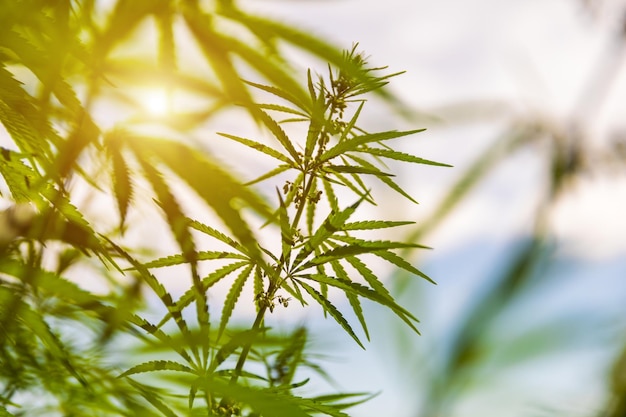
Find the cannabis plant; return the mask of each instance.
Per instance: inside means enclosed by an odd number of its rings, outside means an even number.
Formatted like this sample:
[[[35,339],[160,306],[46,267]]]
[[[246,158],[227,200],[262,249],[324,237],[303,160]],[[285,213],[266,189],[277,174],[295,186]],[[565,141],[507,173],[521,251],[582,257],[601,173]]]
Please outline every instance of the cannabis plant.
[[[316,305],[360,346],[370,337],[361,303],[366,299],[388,308],[415,332],[417,319],[391,296],[373,265],[380,260],[425,279],[430,279],[395,251],[423,247],[411,242],[378,239],[378,230],[406,226],[412,222],[361,217],[360,208],[377,201],[370,178],[391,188],[401,197],[414,201],[395,181],[384,161],[443,165],[393,149],[393,140],[416,134],[421,130],[368,132],[359,120],[368,94],[380,91],[393,75],[371,67],[355,46],[341,54],[325,43],[286,26],[245,13],[230,1],[216,1],[212,8],[193,2],[138,0],[117,2],[104,21],[98,2],[55,2],[30,0],[8,5],[0,15],[5,31],[0,39],[0,119],[9,135],[1,156],[2,198],[5,206],[0,233],[0,415],[98,415],[345,416],[345,409],[368,398],[366,394],[336,392],[315,397],[306,396],[310,372],[326,375],[307,352],[307,326],[282,334],[271,328],[271,314],[300,305]],[[202,108],[159,123],[158,136],[141,127],[147,120],[131,118],[108,125],[98,120],[102,97],[115,96],[118,104],[132,102],[132,83],[152,77],[164,83],[170,98],[178,91],[198,93],[204,99]],[[274,161],[270,170],[244,180],[207,149],[226,141],[241,146],[241,150]],[[159,35],[156,68],[146,59],[120,58],[113,53],[148,20],[155,21]],[[178,69],[177,23],[188,29],[212,71],[202,77]],[[260,128],[246,138],[229,132],[207,134],[205,121],[236,105]],[[174,253],[157,254],[167,245],[152,245],[131,235],[142,228],[136,213],[158,210],[176,248]],[[325,76],[312,69],[299,77],[280,55],[278,41],[289,42],[329,62]],[[250,305],[257,315],[246,327],[233,321],[236,305]],[[165,284],[164,272],[177,266],[177,287],[190,283],[179,295]],[[238,58],[265,79],[244,81]],[[192,210],[188,202],[191,197],[202,201],[202,210]],[[94,216],[93,209],[107,205],[107,218]],[[213,290],[221,285],[228,289],[221,300]],[[245,36],[252,38],[257,48],[239,40]],[[203,128],[203,140],[188,132]],[[90,281],[101,282],[99,290],[91,289]]]

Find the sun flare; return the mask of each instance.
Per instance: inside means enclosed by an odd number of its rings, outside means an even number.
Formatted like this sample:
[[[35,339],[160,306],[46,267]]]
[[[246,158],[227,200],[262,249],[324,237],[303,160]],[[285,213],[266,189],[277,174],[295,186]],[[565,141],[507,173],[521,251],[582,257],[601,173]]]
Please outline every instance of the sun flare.
[[[146,90],[142,95],[141,102],[146,112],[153,116],[167,116],[171,111],[171,100],[166,90],[162,89],[155,89]]]

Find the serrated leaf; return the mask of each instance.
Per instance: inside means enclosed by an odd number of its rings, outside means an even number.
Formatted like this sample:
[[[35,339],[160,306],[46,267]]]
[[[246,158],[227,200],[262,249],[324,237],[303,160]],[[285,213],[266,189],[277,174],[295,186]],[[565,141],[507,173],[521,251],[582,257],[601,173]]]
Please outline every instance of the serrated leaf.
[[[395,176],[392,174],[384,172],[379,169],[352,165],[324,165],[323,170],[327,172],[336,173],[364,174],[368,174],[378,176]]]
[[[299,280],[298,285],[305,289],[309,295],[310,295],[322,306],[324,310],[328,312],[331,317],[352,337],[361,348],[365,349],[363,345],[350,326],[338,309],[326,298],[323,295],[307,284]]]
[[[347,257],[346,260],[354,267],[370,286],[373,290],[382,295],[390,299],[394,299],[389,292],[375,274],[368,268],[366,264],[356,257]]]
[[[298,106],[299,100],[289,92],[275,86],[271,86],[253,82],[248,80],[244,80],[245,83],[251,86],[274,95],[285,100]],[[307,111],[307,107],[301,107],[299,106],[302,110]]]
[[[31,184],[36,182],[36,175],[35,171],[24,163],[21,159],[21,155],[15,152],[5,148],[0,148],[1,153],[0,174],[6,183],[13,198],[16,203],[26,203],[31,202],[32,198]]]
[[[259,119],[270,131],[273,135],[288,153],[295,162],[299,164],[301,157],[296,150],[293,145],[292,140],[288,137],[284,131],[277,122],[273,119],[265,111],[258,109],[260,110],[255,111]]]
[[[246,248],[228,236],[216,229],[212,227],[202,223],[196,220],[189,219],[189,226],[194,229],[214,238],[228,245],[237,250],[246,256]]]
[[[222,133],[218,132],[217,134],[224,137],[228,138],[263,153],[286,163],[293,167],[293,161],[288,157],[272,148],[258,142],[248,139],[232,135],[226,133]]]
[[[291,164],[282,164],[275,168],[260,176],[253,180],[244,183],[244,185],[252,185],[256,183],[260,182],[273,177],[282,173],[292,168]]]
[[[343,225],[354,212],[363,200],[361,199],[357,201],[357,202],[343,210],[338,212],[331,212],[313,235],[307,239],[304,245],[297,254],[293,264],[294,268],[298,266],[323,242],[336,232],[342,229]]]
[[[347,135],[352,132],[354,128],[362,110],[365,103],[366,102],[361,102],[359,106],[348,123],[343,129],[341,135],[339,139],[339,143],[347,139]]]
[[[119,378],[126,377],[132,375],[141,373],[161,371],[172,371],[189,373],[195,375],[196,371],[184,365],[174,361],[164,360],[156,360],[154,361],[149,361],[132,367],[124,372],[117,377]]]
[[[381,294],[358,283],[349,281],[334,277],[329,277],[322,274],[311,274],[309,275],[298,275],[298,278],[310,279],[319,283],[324,283],[330,286],[338,288],[346,292],[350,292],[378,303],[389,308],[391,310],[413,330],[419,334],[419,332],[413,322],[417,320],[411,313],[397,304],[392,300]]]
[[[276,111],[286,113],[297,115],[302,117],[303,119],[301,120],[308,120],[308,114],[301,112],[285,106],[274,104],[269,103],[263,104],[257,104],[258,107],[263,109]]]
[[[370,338],[366,322],[360,302],[357,296],[350,292],[346,292],[345,294],[356,316],[360,323],[363,330],[368,341],[370,340]],[[344,280],[351,281],[347,273],[341,264],[337,261],[332,261],[331,266],[336,275]]]
[[[294,234],[289,219],[286,207],[279,190],[277,190],[277,194],[279,201],[279,207],[278,211],[279,217],[279,222],[281,230],[281,259],[284,264],[289,265],[291,252],[294,245]]]
[[[231,286],[225,300],[220,321],[217,338],[219,340],[228,323],[234,309],[236,303],[251,272],[254,267],[252,264],[246,267],[235,280]]]
[[[376,203],[369,194],[369,191],[359,177],[353,174],[353,178],[358,182],[355,185],[351,180],[347,178],[341,173],[336,172],[331,174],[337,179],[331,179],[329,175],[325,175],[322,177],[325,181],[334,183],[342,185],[347,187],[357,195],[372,205],[376,205]],[[383,176],[377,178],[388,178]]]
[[[174,320],[183,335],[190,340],[191,333],[185,320],[182,315],[182,308],[175,303],[174,303],[171,295],[155,276],[151,274],[147,268],[136,260],[124,250],[110,241],[109,242],[119,254],[129,262],[140,275],[140,276],[148,285],[159,298],[168,311],[168,314],[175,319]]]
[[[359,149],[359,152],[369,153],[369,154],[373,155],[405,162],[438,166],[447,167],[453,167],[447,164],[429,160],[425,159],[409,154],[387,149],[364,147]]]
[[[187,263],[188,261],[183,254],[178,254],[176,255],[172,255],[147,262],[143,264],[147,269],[166,267]],[[231,259],[250,260],[247,256],[232,252],[218,251],[203,251],[197,253],[196,261],[223,259]]]
[[[183,253],[183,256],[187,262],[192,264],[195,268],[197,253],[196,255],[195,243],[189,229],[188,219],[184,214],[176,198],[170,190],[170,188],[163,178],[162,174],[153,167],[149,162],[139,157],[141,166],[159,201],[159,205],[165,214],[171,231]]]
[[[401,268],[405,270],[421,277],[434,284],[437,284],[432,279],[409,263],[403,258],[393,252],[389,251],[375,251],[374,254]]]
[[[387,176],[378,176],[377,178],[392,189],[411,201],[416,204],[418,204],[418,202],[406,192],[389,177]],[[366,167],[375,168],[375,166],[361,158],[355,156],[348,153],[347,157],[354,160],[362,166]]]
[[[395,227],[412,224],[416,223],[412,221],[381,221],[369,220],[367,221],[362,221],[347,223],[343,226],[343,230],[370,230]]]
[[[331,209],[331,210],[335,212],[339,211],[338,203],[338,199],[335,193],[331,182],[326,179],[327,178],[322,177],[321,179],[324,189],[324,193]]]
[[[253,280],[253,291],[255,298],[260,294],[264,293],[264,286],[262,269],[261,268],[257,266],[254,273]],[[258,314],[259,308],[259,304],[255,302],[257,312]]]
[[[130,176],[130,172],[127,164],[123,157],[120,148],[113,146],[107,147],[111,160],[111,172],[113,180],[113,189],[117,204],[120,217],[120,229],[123,230],[128,210],[133,193],[133,185]]]
[[[248,261],[242,261],[226,265],[212,272],[204,278],[202,280],[202,287],[205,292],[207,290],[212,286],[222,279],[229,275],[233,272],[251,263]],[[196,290],[192,288],[184,293],[176,302],[176,310],[181,311],[189,305],[195,299]],[[171,313],[168,312],[158,325],[159,328],[172,317]]]
[[[420,245],[400,242],[386,241],[372,241],[356,240],[357,243],[337,247],[320,254],[298,268],[297,271],[301,271],[311,267],[347,257],[369,253],[376,254],[382,249],[415,248],[421,247]]]
[[[425,129],[416,129],[418,130],[402,131],[390,131],[371,134],[366,134],[353,137],[340,142],[322,154],[319,159],[321,162],[329,160],[337,156],[347,152],[359,150],[361,146],[367,143],[383,141],[397,138],[417,133],[422,131]]]

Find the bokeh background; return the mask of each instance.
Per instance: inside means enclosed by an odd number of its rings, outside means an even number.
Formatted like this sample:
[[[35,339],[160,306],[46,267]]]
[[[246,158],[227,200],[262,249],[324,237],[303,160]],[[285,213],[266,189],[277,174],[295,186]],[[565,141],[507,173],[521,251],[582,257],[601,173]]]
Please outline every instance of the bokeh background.
[[[536,0],[415,0],[257,1],[242,2],[248,8],[298,26],[345,47],[356,41],[374,65],[388,65],[391,71],[408,71],[391,82],[390,89],[413,111],[401,118],[382,107],[370,114],[371,123],[427,127],[429,131],[401,144],[420,156],[452,164],[452,169],[394,167],[400,180],[421,204],[417,206],[401,203],[388,215],[417,220],[418,228],[406,233],[434,250],[415,253],[415,263],[439,284],[435,286],[411,277],[392,275],[387,277],[401,301],[421,318],[421,336],[413,336],[383,310],[370,306],[366,314],[375,324],[372,342],[364,353],[329,323],[316,324],[318,350],[332,352],[326,366],[341,388],[357,391],[381,392],[376,398],[352,410],[355,417],[386,416],[410,417],[461,416],[618,416],[623,411],[625,366],[618,361],[626,344],[626,127],[626,75],[622,62],[626,38],[626,1]],[[309,63],[294,52],[294,60]]]

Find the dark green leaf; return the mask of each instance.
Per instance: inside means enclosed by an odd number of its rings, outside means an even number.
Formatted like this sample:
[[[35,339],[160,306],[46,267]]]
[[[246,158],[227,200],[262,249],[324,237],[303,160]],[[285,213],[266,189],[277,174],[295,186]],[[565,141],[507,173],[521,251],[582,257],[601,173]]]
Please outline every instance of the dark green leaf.
[[[365,349],[363,345],[354,332],[348,323],[338,309],[327,299],[321,294],[313,288],[307,284],[301,281],[298,281],[298,285],[305,289],[315,300],[317,302],[322,306],[324,310],[328,312],[333,319],[352,337],[361,348]]]

